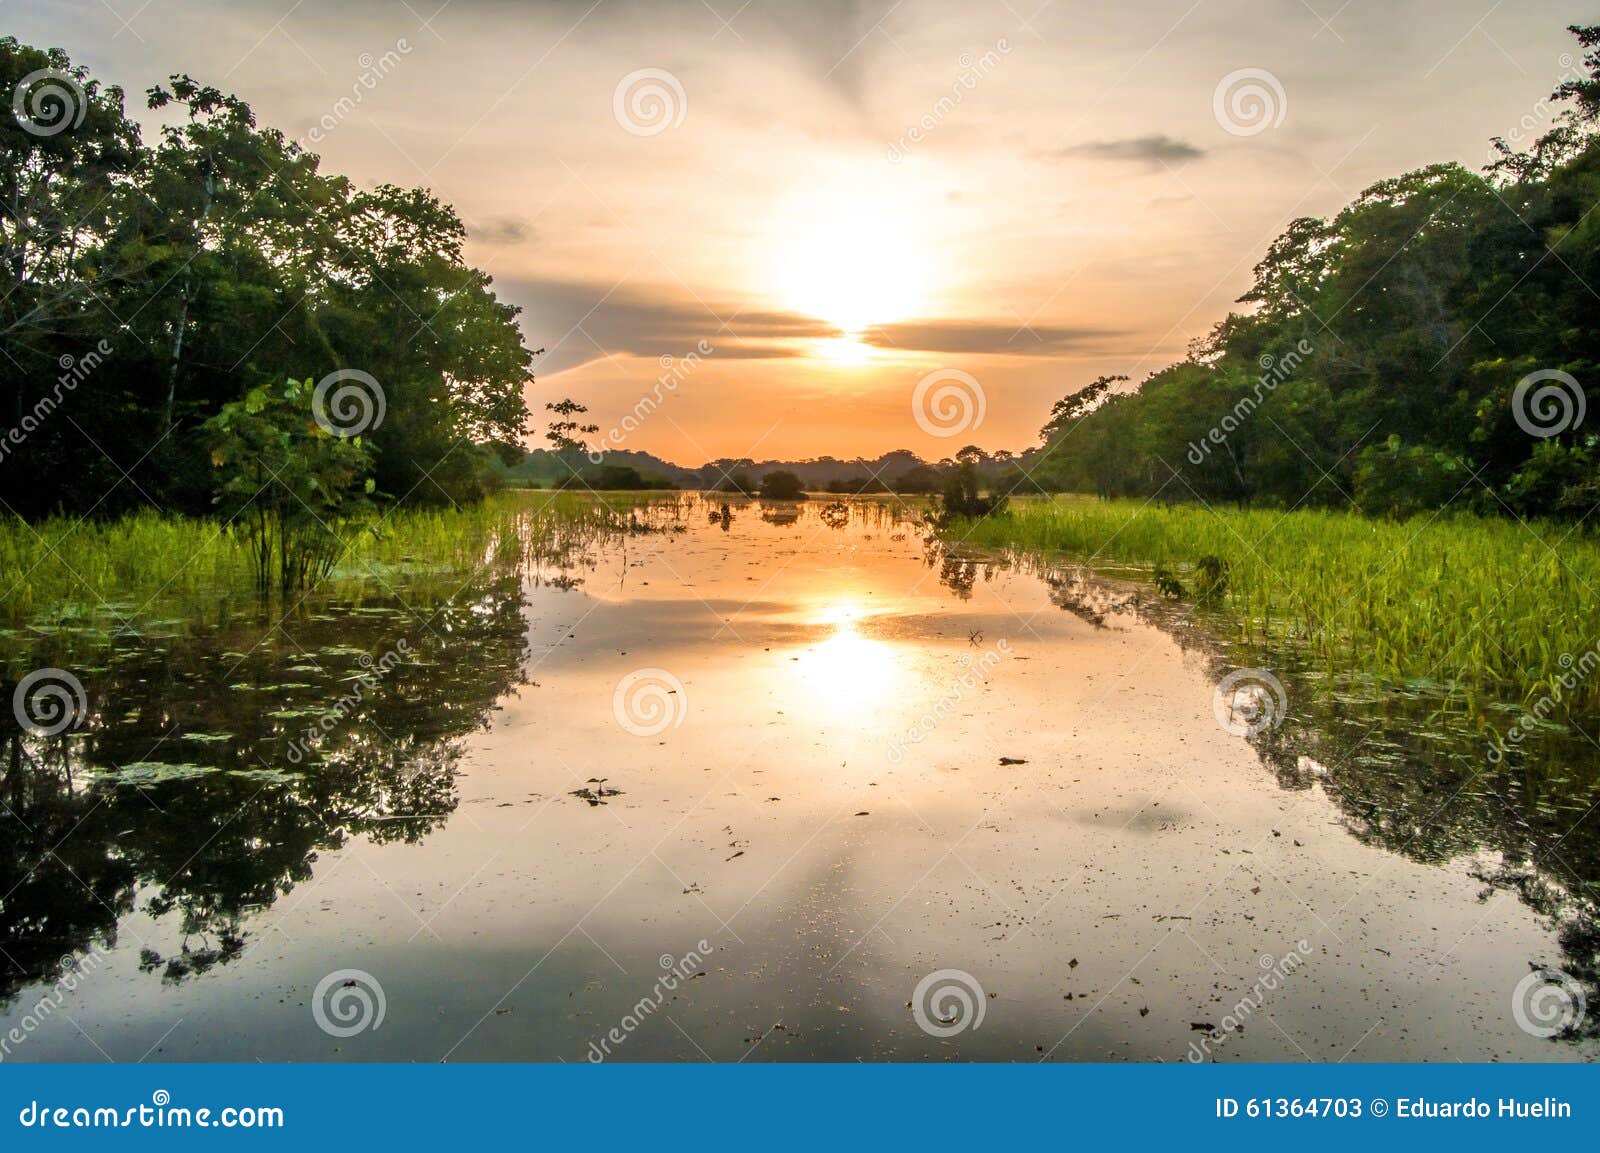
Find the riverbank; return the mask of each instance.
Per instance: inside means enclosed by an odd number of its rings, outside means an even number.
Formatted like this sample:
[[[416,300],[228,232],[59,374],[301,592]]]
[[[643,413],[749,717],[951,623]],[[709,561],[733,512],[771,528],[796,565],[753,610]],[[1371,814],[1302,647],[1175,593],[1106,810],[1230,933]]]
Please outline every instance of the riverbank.
[[[1264,649],[1290,645],[1332,675],[1358,673],[1475,700],[1480,693],[1529,701],[1552,696],[1560,713],[1600,709],[1600,616],[1600,542],[1575,526],[1441,514],[1389,522],[1333,511],[1217,508],[1067,497],[1019,500],[1004,515],[952,524],[943,534],[947,544],[1057,554],[1088,565],[1131,564],[1144,568],[1156,592],[1213,606],[1235,639]]]

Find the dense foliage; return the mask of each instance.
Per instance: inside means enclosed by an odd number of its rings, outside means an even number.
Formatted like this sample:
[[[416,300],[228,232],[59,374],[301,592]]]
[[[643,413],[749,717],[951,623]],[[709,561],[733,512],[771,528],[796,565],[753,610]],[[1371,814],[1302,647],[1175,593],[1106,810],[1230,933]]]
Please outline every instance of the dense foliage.
[[[1495,159],[1480,175],[1454,163],[1436,164],[1375,184],[1331,220],[1304,218],[1292,222],[1257,265],[1247,313],[1231,314],[1180,363],[1156,373],[1134,389],[1118,377],[1105,377],[1059,401],[1043,433],[1046,448],[1028,463],[1028,477],[1041,488],[1129,496],[1290,505],[1352,506],[1365,512],[1400,515],[1450,504],[1503,514],[1580,517],[1600,502],[1600,439],[1583,417],[1584,393],[1600,376],[1600,131],[1600,26],[1572,28],[1585,52],[1581,67],[1551,97],[1566,108],[1526,153],[1495,140]]]
[[[162,126],[151,142],[125,113],[123,90],[97,82],[58,50],[43,51],[0,38],[0,91],[22,96],[24,113],[0,117],[0,336],[5,354],[0,360],[0,501],[23,516],[56,511],[101,515],[149,505],[191,513],[209,512],[220,486],[206,422],[259,388],[281,393],[285,382],[355,370],[375,384],[374,419],[364,427],[377,495],[394,501],[437,502],[477,496],[488,445],[517,445],[527,419],[523,391],[533,355],[523,346],[513,307],[497,301],[486,275],[463,262],[464,227],[454,211],[425,190],[382,185],[367,191],[319,168],[319,159],[274,129],[259,127],[248,104],[180,74],[147,91],[149,120]]]

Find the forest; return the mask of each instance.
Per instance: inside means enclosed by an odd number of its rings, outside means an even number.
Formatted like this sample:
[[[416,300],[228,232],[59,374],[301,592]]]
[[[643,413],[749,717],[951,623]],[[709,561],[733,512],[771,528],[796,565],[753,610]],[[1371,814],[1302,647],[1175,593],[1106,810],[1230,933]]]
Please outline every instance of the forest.
[[[1188,355],[1132,388],[1124,377],[1106,376],[1058,400],[1042,433],[1046,448],[1026,461],[1026,487],[1211,503],[1352,507],[1369,514],[1402,516],[1450,505],[1493,515],[1581,518],[1600,502],[1600,440],[1584,415],[1600,352],[1600,26],[1572,27],[1584,56],[1528,118],[1544,128],[1524,151],[1497,137],[1483,173],[1443,162],[1376,183],[1332,219],[1298,218],[1271,244],[1241,301],[1250,310],[1229,314]]]

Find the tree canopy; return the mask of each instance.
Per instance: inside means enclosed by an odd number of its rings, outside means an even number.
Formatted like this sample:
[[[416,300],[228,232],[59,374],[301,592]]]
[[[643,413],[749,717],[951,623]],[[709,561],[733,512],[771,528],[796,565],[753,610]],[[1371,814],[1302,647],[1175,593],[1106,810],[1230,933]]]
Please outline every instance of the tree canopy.
[[[1600,501],[1600,438],[1583,417],[1586,387],[1600,378],[1600,132],[1596,131],[1600,77],[1600,26],[1572,28],[1584,48],[1584,77],[1563,82],[1552,97],[1567,108],[1525,153],[1494,141],[1495,160],[1480,174],[1453,163],[1435,164],[1374,184],[1331,220],[1299,218],[1269,247],[1241,301],[1251,310],[1229,315],[1181,361],[1129,389],[1124,378],[1104,377],[1058,401],[1041,434],[1046,445],[1029,466],[1030,478],[1045,487],[1167,499],[1354,506],[1370,513],[1404,514],[1449,504],[1503,514],[1581,517]]]
[[[465,229],[455,211],[426,190],[384,185],[362,190],[275,129],[260,126],[247,103],[181,73],[147,90],[146,105],[164,124],[151,142],[125,111],[123,90],[100,84],[58,50],[45,51],[0,38],[0,88],[19,92],[21,115],[0,117],[0,244],[5,282],[0,289],[0,421],[11,427],[0,463],[0,498],[15,513],[113,513],[146,504],[192,513],[208,512],[218,485],[206,423],[259,388],[281,391],[286,379],[320,381],[341,370],[365,378],[380,420],[364,430],[377,494],[394,501],[437,502],[475,497],[490,448],[521,449],[532,354],[522,343],[516,308],[497,300],[487,275],[464,262]]]

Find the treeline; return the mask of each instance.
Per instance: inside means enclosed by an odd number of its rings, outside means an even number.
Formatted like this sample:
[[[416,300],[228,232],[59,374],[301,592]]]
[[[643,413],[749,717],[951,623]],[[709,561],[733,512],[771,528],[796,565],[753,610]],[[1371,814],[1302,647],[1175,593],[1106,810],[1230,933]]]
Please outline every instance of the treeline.
[[[296,481],[311,491],[331,474],[380,500],[423,502],[472,499],[488,476],[491,445],[519,457],[531,360],[516,324],[517,309],[496,299],[488,276],[463,262],[464,227],[453,209],[422,189],[357,187],[276,130],[259,126],[248,104],[180,74],[147,90],[143,103],[160,129],[148,142],[124,108],[124,91],[97,82],[58,50],[39,50],[0,38],[0,88],[9,110],[0,120],[0,258],[0,496],[9,510],[28,516],[53,512],[106,515],[145,505],[205,514],[239,477],[218,455],[245,451],[255,435],[294,440],[302,430],[362,443],[334,472],[305,468]],[[234,402],[244,407],[221,428],[218,415]]]
[[[1132,496],[1274,504],[1352,505],[1368,513],[1401,515],[1449,505],[1502,514],[1582,517],[1600,502],[1600,437],[1585,416],[1585,390],[1600,380],[1600,179],[1600,26],[1574,27],[1584,58],[1539,110],[1548,129],[1524,152],[1496,138],[1490,163],[1480,175],[1455,164],[1436,164],[1374,185],[1331,220],[1297,219],[1270,247],[1243,302],[1253,311],[1228,316],[1180,362],[1130,389],[1124,377],[1105,377],[1059,401],[1042,433],[1046,448],[1026,469],[1037,487]]]

